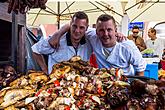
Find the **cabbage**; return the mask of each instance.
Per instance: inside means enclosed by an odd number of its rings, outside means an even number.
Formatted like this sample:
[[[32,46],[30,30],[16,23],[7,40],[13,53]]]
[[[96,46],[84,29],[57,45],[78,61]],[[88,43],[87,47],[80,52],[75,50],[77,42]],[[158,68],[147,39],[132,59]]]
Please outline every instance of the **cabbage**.
[[[154,53],[154,49],[150,48],[148,48],[146,49],[140,53],[144,54],[153,54]]]

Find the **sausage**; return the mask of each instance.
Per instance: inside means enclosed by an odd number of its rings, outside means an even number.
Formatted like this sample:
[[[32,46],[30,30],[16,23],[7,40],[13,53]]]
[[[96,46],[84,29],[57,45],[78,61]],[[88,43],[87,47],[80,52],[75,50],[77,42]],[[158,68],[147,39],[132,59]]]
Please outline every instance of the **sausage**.
[[[8,13],[11,13],[13,7],[14,1],[15,0],[10,0],[9,2],[8,9]]]

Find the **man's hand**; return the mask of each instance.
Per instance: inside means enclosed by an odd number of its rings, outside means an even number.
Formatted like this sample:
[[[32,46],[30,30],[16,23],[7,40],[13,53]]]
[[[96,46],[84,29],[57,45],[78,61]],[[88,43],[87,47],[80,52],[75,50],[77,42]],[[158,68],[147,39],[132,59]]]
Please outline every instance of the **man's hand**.
[[[127,37],[125,36],[121,33],[116,33],[117,40],[118,42],[122,42],[127,40]]]
[[[42,71],[46,74],[50,74],[48,72],[48,68],[46,67],[47,68],[42,67],[44,68],[41,67]]]
[[[59,41],[60,43],[60,39],[63,35],[64,34],[68,31],[69,31],[70,27],[70,24],[67,24],[65,25],[52,35],[52,37],[48,40],[50,41],[48,41],[52,48],[55,48],[57,51],[60,45]]]

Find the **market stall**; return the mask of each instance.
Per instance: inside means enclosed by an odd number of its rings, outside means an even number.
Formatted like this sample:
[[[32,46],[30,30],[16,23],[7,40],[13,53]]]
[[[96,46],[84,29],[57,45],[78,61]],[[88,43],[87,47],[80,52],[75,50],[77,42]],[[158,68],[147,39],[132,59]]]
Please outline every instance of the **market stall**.
[[[67,110],[128,110],[132,109],[137,110],[165,110],[165,81],[161,80],[157,80],[144,77],[134,77],[128,76],[123,75],[123,71],[120,69],[108,68],[110,69],[100,69],[92,67],[88,62],[82,61],[80,57],[74,57],[67,61],[64,61],[57,64],[53,65],[53,69],[50,75],[48,75],[41,71],[34,71],[30,70],[24,74],[16,74],[23,71],[17,69],[24,69],[25,59],[25,52],[24,48],[25,43],[25,39],[23,36],[25,33],[24,27],[27,25],[19,23],[18,19],[20,19],[16,13],[13,13],[8,15],[14,19],[9,20],[9,26],[12,27],[12,34],[8,35],[10,39],[5,40],[13,42],[9,45],[11,53],[8,57],[12,56],[10,62],[14,63],[14,68],[11,66],[5,66],[0,78],[0,109],[9,110],[23,110],[21,109],[30,110],[60,110],[58,109]],[[11,5],[12,8],[8,7],[8,11],[18,11],[16,6]],[[0,8],[5,9],[6,13],[7,7],[6,3],[0,3]],[[11,0],[10,4],[13,4],[15,0]],[[19,65],[21,61],[22,66]],[[6,19],[4,16],[2,19]],[[4,23],[4,25],[8,24],[8,23]],[[10,23],[13,22],[12,26]],[[10,32],[11,30],[7,31]]]
[[[144,77],[143,80],[134,79],[128,80],[125,76],[121,74],[123,70],[107,69],[100,69],[91,67],[88,63],[83,61],[77,57],[73,57],[68,61],[62,62],[53,66],[53,70],[49,76],[46,75],[42,72],[33,71],[29,71],[27,75],[23,75],[12,82],[8,84],[8,86],[0,91],[0,109],[11,110],[19,109],[34,110],[42,110],[40,109],[47,110],[82,110],[82,109],[89,110],[101,110],[99,109],[108,110],[128,110],[132,109],[137,110],[141,109],[146,110],[165,110],[165,101],[164,97],[165,93],[164,86],[165,88],[165,81],[155,80],[146,80]]]

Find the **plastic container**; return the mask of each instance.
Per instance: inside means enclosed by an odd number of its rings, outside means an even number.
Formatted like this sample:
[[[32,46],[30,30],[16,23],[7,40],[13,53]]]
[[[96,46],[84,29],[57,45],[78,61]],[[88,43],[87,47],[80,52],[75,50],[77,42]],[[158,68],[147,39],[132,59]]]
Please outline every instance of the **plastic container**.
[[[158,80],[158,64],[154,63],[152,64],[147,64],[146,69],[144,73],[145,78],[146,77],[153,78],[157,80]]]

